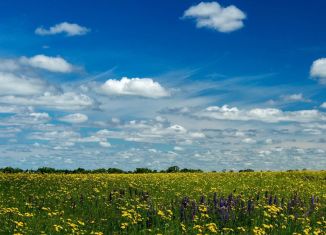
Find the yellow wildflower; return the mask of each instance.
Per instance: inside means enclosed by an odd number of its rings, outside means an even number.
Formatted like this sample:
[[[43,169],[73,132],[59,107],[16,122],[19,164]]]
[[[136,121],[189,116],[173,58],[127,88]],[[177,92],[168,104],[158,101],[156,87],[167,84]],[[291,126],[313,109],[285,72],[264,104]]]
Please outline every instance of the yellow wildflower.
[[[214,223],[208,223],[210,224],[206,224],[207,229],[211,232],[213,233],[217,233],[217,225]]]
[[[126,229],[128,227],[128,223],[121,223],[120,229],[121,228],[122,229]]]

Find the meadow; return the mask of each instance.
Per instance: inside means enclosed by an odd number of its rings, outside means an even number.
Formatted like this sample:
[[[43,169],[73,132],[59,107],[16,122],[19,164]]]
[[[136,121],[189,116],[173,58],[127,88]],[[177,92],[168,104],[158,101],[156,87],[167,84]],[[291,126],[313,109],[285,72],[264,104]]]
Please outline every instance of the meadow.
[[[0,234],[156,234],[317,234],[326,234],[326,171],[297,171],[291,172],[210,173],[167,173],[145,174],[30,174],[26,173],[10,174],[0,173]]]

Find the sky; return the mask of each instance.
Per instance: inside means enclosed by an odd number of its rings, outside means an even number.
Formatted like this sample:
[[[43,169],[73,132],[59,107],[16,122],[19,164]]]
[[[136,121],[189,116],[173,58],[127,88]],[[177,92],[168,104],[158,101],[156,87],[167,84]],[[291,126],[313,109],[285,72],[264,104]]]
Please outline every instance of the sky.
[[[223,0],[206,2],[196,1],[103,0],[95,1],[35,1],[2,0],[0,4],[0,167],[12,166],[27,169],[34,169],[45,166],[63,169],[74,169],[80,167],[90,169],[115,167],[130,171],[138,167],[161,169],[174,165],[184,168],[199,168],[205,170],[235,170],[251,168],[257,170],[326,169],[326,31],[322,28],[326,22],[325,1],[257,1]]]

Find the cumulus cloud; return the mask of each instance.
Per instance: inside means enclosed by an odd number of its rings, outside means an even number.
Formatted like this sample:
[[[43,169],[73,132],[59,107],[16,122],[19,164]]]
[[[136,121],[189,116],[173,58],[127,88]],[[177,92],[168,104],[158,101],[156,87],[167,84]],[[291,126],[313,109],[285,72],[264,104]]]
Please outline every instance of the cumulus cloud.
[[[29,66],[54,72],[64,73],[68,73],[72,72],[74,67],[60,56],[53,57],[47,56],[40,54],[41,55],[36,55],[32,57],[28,58],[29,57],[22,57],[20,58],[20,62],[25,65],[29,65]]]
[[[76,114],[71,114],[64,116],[58,119],[61,121],[70,123],[75,124],[86,122],[88,120],[88,116],[84,114],[78,113],[74,113]]]
[[[25,76],[21,76],[10,73],[2,72],[0,72],[0,94],[3,95],[34,95],[42,93],[46,88],[46,84],[44,81],[37,79],[33,78],[29,78]]]
[[[241,110],[236,107],[229,107],[227,104],[221,107],[217,106],[210,106],[194,115],[198,117],[221,120],[249,121],[259,121],[271,123],[284,122],[302,122],[325,121],[326,119],[326,114],[317,110],[310,110],[288,111],[283,111],[279,109],[273,108],[257,108],[246,110]]]
[[[325,108],[326,110],[326,102],[323,102],[320,107],[323,108]]]
[[[0,97],[0,103],[7,104],[16,105],[39,106],[56,109],[63,110],[80,110],[94,107],[95,103],[93,99],[86,95],[73,92],[68,92],[60,94],[54,94],[46,91],[43,95],[30,97],[10,96],[6,96]]]
[[[221,6],[218,2],[202,2],[197,5],[192,6],[184,12],[183,18],[191,18],[195,19],[197,28],[209,28],[221,32],[225,33],[234,31],[239,29],[243,27],[244,25],[243,21],[246,17],[245,13],[233,5],[226,7]]]
[[[53,26],[48,29],[43,28],[42,26],[37,28],[35,31],[36,34],[39,35],[43,36],[48,35],[62,34],[63,33],[67,35],[68,36],[78,36],[87,34],[91,30],[87,28],[79,25],[75,23],[62,22]]]
[[[124,95],[139,96],[149,98],[158,98],[165,97],[170,95],[168,91],[157,82],[154,81],[150,78],[130,78],[124,77],[120,80],[116,80],[110,79],[105,82],[101,87],[101,91],[106,94],[111,95]]]
[[[65,73],[69,73],[73,71],[75,69],[74,66],[61,57],[59,56],[53,57],[40,54],[41,55],[36,55],[32,57],[27,57],[23,56],[19,58],[11,59],[0,59],[0,72],[22,72],[24,68],[23,66],[27,66],[35,68],[47,70],[52,72]]]
[[[314,61],[311,67],[310,72],[311,77],[317,78],[321,84],[326,84],[326,58],[321,58]]]

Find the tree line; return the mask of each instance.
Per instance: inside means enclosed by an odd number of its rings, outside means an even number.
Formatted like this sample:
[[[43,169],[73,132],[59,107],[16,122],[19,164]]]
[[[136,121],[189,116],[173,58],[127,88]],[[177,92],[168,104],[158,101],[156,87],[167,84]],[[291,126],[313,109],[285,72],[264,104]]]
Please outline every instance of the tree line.
[[[164,170],[154,170],[147,168],[137,168],[133,171],[125,171],[121,169],[117,168],[102,168],[90,170],[90,169],[79,168],[71,170],[69,169],[57,169],[49,167],[42,167],[35,170],[30,169],[26,170],[22,170],[24,169],[10,167],[0,168],[0,172],[5,173],[32,173],[49,174],[53,173],[74,174],[92,174],[97,173],[120,174],[130,174],[135,173],[133,174],[142,173],[174,173],[178,172],[189,173],[197,173],[204,172],[200,169],[193,169],[183,168],[181,169],[177,166],[172,166]]]
[[[31,169],[24,170],[19,168],[8,167],[0,168],[0,173],[25,173],[48,174],[54,173],[69,174],[95,174],[99,173],[116,174],[133,174],[156,173],[200,173],[205,171],[199,169],[181,168],[177,166],[171,166],[164,170],[155,170],[147,168],[137,168],[132,171],[127,171],[117,168],[111,168],[87,169],[82,168],[72,169],[57,169],[49,167],[42,167],[35,170]],[[254,172],[254,169],[242,169],[237,172]],[[287,170],[287,172],[298,171],[306,171],[305,167],[304,169]],[[233,170],[229,170],[224,169],[220,172],[226,173],[224,172],[236,172]],[[210,171],[213,172],[218,172],[216,171]]]

